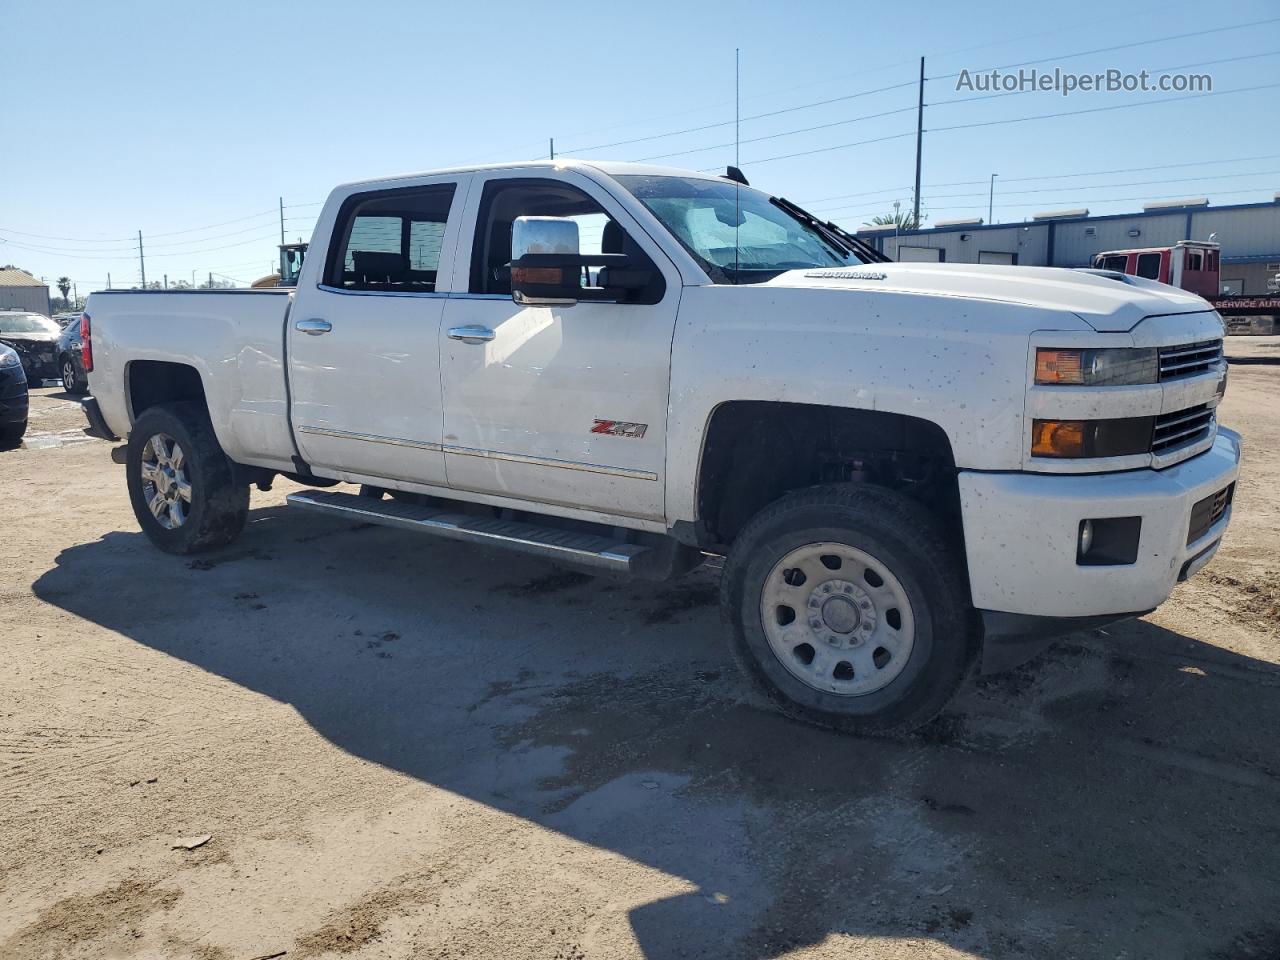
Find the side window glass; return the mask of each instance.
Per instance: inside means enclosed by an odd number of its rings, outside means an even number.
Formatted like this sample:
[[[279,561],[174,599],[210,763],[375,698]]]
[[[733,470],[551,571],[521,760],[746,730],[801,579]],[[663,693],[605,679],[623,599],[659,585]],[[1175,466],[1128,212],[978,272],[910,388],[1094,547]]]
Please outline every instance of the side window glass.
[[[354,290],[375,290],[391,292],[435,292],[443,236],[455,190],[454,183],[358,195],[349,199],[340,212],[325,279],[327,285]]]
[[[521,178],[491,180],[485,187],[481,201],[472,251],[470,291],[478,294],[509,295],[512,223],[519,216],[549,216],[571,218],[579,224],[579,251],[584,255],[631,252],[639,254],[618,224],[610,218],[597,202],[577,188],[559,181]],[[594,266],[583,280],[584,284],[595,282],[598,271]]]
[[[1158,280],[1160,269],[1160,253],[1148,253],[1139,255],[1137,259],[1137,266],[1136,270],[1137,276],[1149,279]]]

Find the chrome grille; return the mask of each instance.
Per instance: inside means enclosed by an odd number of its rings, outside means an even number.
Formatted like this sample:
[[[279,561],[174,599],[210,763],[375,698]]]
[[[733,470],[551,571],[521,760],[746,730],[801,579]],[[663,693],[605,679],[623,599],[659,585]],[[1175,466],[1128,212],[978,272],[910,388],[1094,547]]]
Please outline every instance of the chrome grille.
[[[1159,380],[1163,381],[1181,378],[1206,372],[1213,368],[1222,357],[1223,344],[1221,339],[1159,348]]]
[[[1156,417],[1152,436],[1151,453],[1160,454],[1197,442],[1207,436],[1213,423],[1214,411],[1207,403],[1194,407]]]

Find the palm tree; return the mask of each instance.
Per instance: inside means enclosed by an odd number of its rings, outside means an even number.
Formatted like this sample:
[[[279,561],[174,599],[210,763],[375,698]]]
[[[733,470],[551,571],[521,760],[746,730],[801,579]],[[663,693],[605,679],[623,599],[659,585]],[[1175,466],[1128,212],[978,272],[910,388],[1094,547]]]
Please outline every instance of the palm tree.
[[[63,276],[57,279],[56,284],[62,295],[63,300],[67,301],[73,283],[69,277]]]
[[[922,222],[927,215],[927,211],[921,211],[920,221],[918,223],[911,209],[904,209],[891,214],[883,214],[873,217],[869,222],[874,225],[896,225],[900,231],[909,231],[919,229]]]

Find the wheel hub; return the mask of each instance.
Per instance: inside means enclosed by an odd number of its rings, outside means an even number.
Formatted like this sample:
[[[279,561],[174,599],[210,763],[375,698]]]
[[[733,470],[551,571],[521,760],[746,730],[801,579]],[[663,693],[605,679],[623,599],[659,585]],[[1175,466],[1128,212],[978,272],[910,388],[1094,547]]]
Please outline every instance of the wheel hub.
[[[830,579],[815,586],[810,593],[807,603],[809,625],[816,639],[841,648],[858,646],[875,632],[877,615],[874,603],[866,591],[850,580]]]

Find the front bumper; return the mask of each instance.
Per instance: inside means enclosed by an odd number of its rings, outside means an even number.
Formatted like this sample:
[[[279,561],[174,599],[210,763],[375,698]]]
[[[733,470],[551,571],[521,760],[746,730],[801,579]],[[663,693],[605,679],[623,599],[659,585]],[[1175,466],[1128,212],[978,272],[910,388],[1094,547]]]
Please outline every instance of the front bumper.
[[[1122,616],[1155,608],[1167,598],[1177,582],[1195,573],[1212,557],[1231,518],[1231,507],[1203,534],[1187,544],[1193,505],[1236,481],[1241,454],[1239,434],[1221,427],[1210,450],[1164,470],[1145,469],[1094,475],[960,472],[959,484],[973,606],[981,610],[1054,618]],[[1137,516],[1142,520],[1137,560],[1130,564],[1091,566],[1077,565],[1078,534],[1081,520]]]

